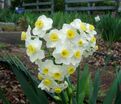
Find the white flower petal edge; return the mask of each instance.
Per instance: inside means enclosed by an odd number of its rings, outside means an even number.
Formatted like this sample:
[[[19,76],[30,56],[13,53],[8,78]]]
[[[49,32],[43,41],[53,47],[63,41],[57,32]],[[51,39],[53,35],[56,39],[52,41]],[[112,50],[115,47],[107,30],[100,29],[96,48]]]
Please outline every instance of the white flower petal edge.
[[[95,21],[98,22],[101,20],[99,15],[98,14],[95,18]]]
[[[27,51],[26,49],[27,54],[30,58],[31,61],[34,62],[38,59],[42,59],[46,56],[44,56],[44,52],[42,49],[41,51],[42,41],[39,40],[39,38],[35,38],[34,40],[31,39],[26,41],[26,45]]]
[[[57,46],[59,42],[60,44],[61,40],[61,35],[62,35],[61,31],[56,29],[53,29],[43,37],[46,41],[46,46],[49,48],[53,48]]]
[[[43,16],[38,17],[37,21],[35,23],[35,27],[32,32],[33,32],[34,35],[38,35],[39,37],[43,37],[45,35],[46,31],[52,28],[52,24],[53,22],[51,18],[47,18],[45,15],[41,15]]]
[[[31,29],[30,25],[29,25],[26,32],[22,32],[21,36],[21,40],[26,40],[24,41],[31,39]]]
[[[61,44],[57,47],[55,49],[52,54],[55,58],[55,62],[59,64],[63,63],[64,64],[70,64],[70,61],[73,54],[73,51],[71,50],[73,50],[69,43],[67,42],[63,43],[59,43]]]

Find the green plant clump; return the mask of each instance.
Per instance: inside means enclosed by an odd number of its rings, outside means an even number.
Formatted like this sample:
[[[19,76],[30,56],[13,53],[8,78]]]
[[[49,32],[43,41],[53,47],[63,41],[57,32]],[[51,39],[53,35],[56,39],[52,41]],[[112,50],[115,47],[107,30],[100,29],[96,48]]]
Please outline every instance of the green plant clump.
[[[101,35],[104,40],[110,42],[111,43],[117,41],[121,41],[121,19],[117,17],[109,16],[111,15],[105,15],[107,16],[103,16],[101,20],[100,19],[100,23],[99,21],[97,25],[99,31],[101,32]]]
[[[94,22],[93,16],[91,15],[90,15],[83,13],[65,13],[61,12],[57,12],[49,16],[53,19],[54,23],[55,24],[53,24],[55,28],[61,28],[64,23],[70,23],[76,18],[78,18],[85,22],[87,22],[91,24],[95,23]]]

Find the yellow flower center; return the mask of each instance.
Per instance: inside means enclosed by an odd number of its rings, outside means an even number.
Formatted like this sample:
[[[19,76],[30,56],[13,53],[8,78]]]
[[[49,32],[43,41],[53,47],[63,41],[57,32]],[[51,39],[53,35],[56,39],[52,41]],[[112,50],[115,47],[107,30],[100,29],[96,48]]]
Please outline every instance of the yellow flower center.
[[[61,93],[62,89],[58,87],[59,88],[55,88],[54,91],[56,93]]]
[[[32,54],[36,53],[36,48],[32,45],[28,45],[27,49],[28,53]]]
[[[43,71],[44,74],[48,74],[49,71],[48,68],[44,68]]]
[[[73,39],[76,35],[75,31],[71,29],[70,28],[67,32],[67,38],[69,39]]]
[[[93,25],[90,25],[89,28],[92,32],[95,28]]]
[[[98,45],[96,45],[95,48],[97,51],[99,49]]]
[[[68,70],[68,74],[73,74],[75,70],[76,69],[72,66],[70,66],[69,68],[68,66],[67,72]]]
[[[78,59],[81,57],[81,52],[80,51],[76,51],[74,54],[74,57]]]
[[[63,75],[59,72],[57,72],[53,74],[53,78],[57,80],[61,80],[60,79],[62,76]]]
[[[51,41],[54,42],[58,41],[59,39],[58,35],[56,33],[52,33],[49,38],[50,38]]]
[[[93,36],[90,41],[93,43],[96,42],[96,38]]]
[[[26,32],[22,32],[21,36],[21,40],[26,40]]]
[[[84,31],[86,31],[87,30],[85,24],[84,23],[80,23],[80,28]]]
[[[38,79],[41,80],[44,78],[42,76],[39,72],[38,74]]]
[[[78,44],[81,48],[83,45],[83,40],[81,39],[78,41]]]
[[[67,58],[70,54],[68,50],[67,49],[63,49],[61,53],[61,55],[63,58]]]
[[[35,23],[35,27],[40,29],[44,26],[44,22],[41,20],[37,20]]]
[[[51,80],[47,79],[44,79],[43,83],[45,84],[43,85],[50,86],[52,84]]]

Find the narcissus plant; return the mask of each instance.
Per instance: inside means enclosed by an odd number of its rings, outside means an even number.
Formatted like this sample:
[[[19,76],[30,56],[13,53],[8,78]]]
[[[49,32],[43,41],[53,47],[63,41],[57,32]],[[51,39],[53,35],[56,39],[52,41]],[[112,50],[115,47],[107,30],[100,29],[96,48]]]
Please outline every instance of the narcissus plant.
[[[26,51],[28,56],[29,56],[31,62],[35,63],[38,67],[38,78],[40,82],[39,86],[37,87],[48,92],[55,93],[59,94],[60,93],[68,87],[69,87],[69,83],[65,79],[72,75],[80,64],[84,57],[88,57],[88,56],[93,54],[98,48],[96,44],[96,39],[95,37],[96,33],[95,28],[93,25],[83,22],[79,19],[77,19],[73,20],[70,24],[63,24],[62,28],[60,30],[52,27],[53,19],[49,18],[44,15],[43,15],[39,17],[38,18],[35,23],[35,26],[32,30],[30,26],[29,26],[26,32],[22,32],[21,39],[21,40],[25,40]]]

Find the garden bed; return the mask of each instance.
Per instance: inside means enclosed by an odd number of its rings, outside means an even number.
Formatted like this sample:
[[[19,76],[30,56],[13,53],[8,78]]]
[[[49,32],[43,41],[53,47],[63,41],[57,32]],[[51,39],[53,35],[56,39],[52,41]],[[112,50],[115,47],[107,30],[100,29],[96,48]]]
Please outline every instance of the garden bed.
[[[106,55],[109,55],[113,57],[117,57],[120,58],[121,56],[121,42],[116,42],[112,45],[109,50],[107,43],[100,39],[98,39],[99,50],[97,52],[103,54],[98,54],[94,53],[94,55],[89,57],[88,59],[84,59],[82,63],[82,68],[86,62],[89,66],[89,69],[91,73],[92,77],[93,78],[95,74],[96,70],[100,70],[101,72],[101,87],[100,85],[101,91],[100,90],[99,95],[102,99],[105,95],[105,91],[106,93],[111,84],[115,76],[116,71],[115,68],[116,65],[119,66],[117,65],[121,66],[121,60],[116,58],[111,59],[111,61],[107,62],[106,61]],[[6,65],[0,64],[0,72],[2,80],[0,84],[1,84],[1,88],[5,90],[5,94],[9,99],[12,103],[13,104],[19,104],[21,101],[21,104],[27,104],[28,102],[25,97],[21,89],[19,84],[16,80],[15,77],[11,71]],[[35,75],[37,74],[37,70],[33,70],[37,68],[35,65],[30,62],[26,54],[25,49],[22,45],[14,45],[5,43],[5,48],[0,48],[1,53],[0,54],[1,55],[8,53],[13,55],[17,55],[22,61],[30,70],[28,71],[30,71]],[[74,84],[76,81],[76,75],[73,75],[72,78]],[[15,93],[14,91],[15,89]],[[107,58],[108,60],[108,57]],[[11,86],[8,86],[9,85]],[[17,103],[14,103],[15,102]]]

